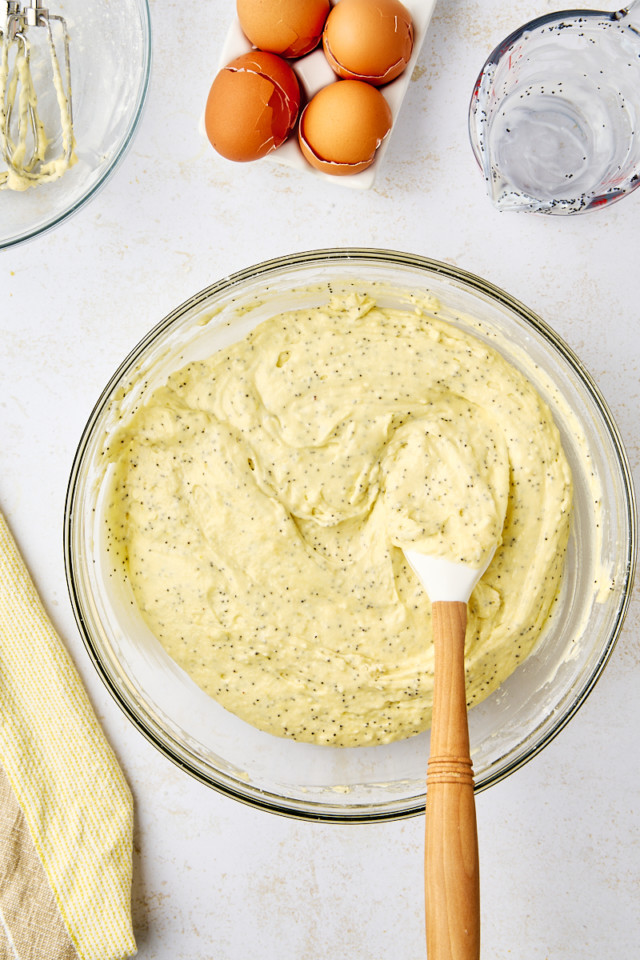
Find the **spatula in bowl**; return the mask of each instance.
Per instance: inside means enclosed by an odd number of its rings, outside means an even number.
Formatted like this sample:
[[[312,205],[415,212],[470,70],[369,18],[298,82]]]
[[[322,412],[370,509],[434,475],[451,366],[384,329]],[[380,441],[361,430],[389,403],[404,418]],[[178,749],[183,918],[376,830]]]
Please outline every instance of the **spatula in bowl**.
[[[472,591],[491,561],[495,547],[481,568],[476,568],[405,549],[405,555],[423,584],[432,604],[432,627],[434,647],[434,691],[430,758],[428,763],[425,850],[425,910],[428,960],[478,960],[480,953],[480,911],[478,847],[473,774],[470,753],[465,687],[464,648],[468,601]]]
[[[431,738],[431,756],[428,764],[425,863],[425,894],[428,960],[478,960],[480,939],[478,850],[473,777],[470,755],[466,702],[464,649],[468,600],[501,543],[509,499],[509,455],[504,435],[492,416],[466,400],[448,396],[444,402],[431,404],[423,417],[409,421],[397,430],[387,450],[384,473],[384,500],[391,543],[399,547],[419,578],[431,602],[434,651],[434,692]]]

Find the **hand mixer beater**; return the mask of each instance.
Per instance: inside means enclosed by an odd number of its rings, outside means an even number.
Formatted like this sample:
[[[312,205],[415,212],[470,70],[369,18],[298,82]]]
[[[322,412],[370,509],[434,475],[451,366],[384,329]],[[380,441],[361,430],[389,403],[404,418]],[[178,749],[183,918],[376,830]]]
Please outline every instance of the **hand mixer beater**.
[[[75,162],[71,93],[69,38],[66,22],[62,17],[51,13],[36,0],[0,0],[0,157],[8,169],[0,172],[0,187],[22,190],[39,183],[57,179]]]

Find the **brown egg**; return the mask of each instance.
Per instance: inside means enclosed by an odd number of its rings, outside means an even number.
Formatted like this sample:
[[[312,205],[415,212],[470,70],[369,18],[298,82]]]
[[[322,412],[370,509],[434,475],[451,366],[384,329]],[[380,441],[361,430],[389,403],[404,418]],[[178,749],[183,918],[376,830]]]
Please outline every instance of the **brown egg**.
[[[233,161],[250,161],[262,157],[282,144],[294,128],[300,107],[300,88],[294,72],[288,63],[274,54],[256,50],[236,58],[219,71],[212,84],[205,107],[205,127],[207,135],[214,149],[223,156]]]
[[[344,78],[365,80],[377,86],[390,82],[403,72],[411,56],[413,45],[413,25],[410,13],[398,0],[341,0],[333,8],[326,22],[323,35],[323,45],[326,57],[336,73]]]
[[[377,148],[389,132],[392,124],[392,115],[389,105],[379,90],[367,83],[355,80],[339,80],[321,89],[311,100],[301,114],[299,129],[299,142],[303,154],[313,167],[333,175],[346,175],[358,173],[370,166],[374,159]]]
[[[273,52],[287,58],[301,57],[316,47],[320,40],[325,22],[330,10],[330,0],[237,0],[236,6],[238,18],[243,31],[252,44],[262,50]]]

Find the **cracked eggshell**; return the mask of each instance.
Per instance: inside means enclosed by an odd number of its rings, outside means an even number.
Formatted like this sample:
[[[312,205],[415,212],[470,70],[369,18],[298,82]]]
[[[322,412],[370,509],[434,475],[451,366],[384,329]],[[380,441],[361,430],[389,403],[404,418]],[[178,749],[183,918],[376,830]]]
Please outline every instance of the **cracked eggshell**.
[[[259,159],[280,146],[294,129],[300,106],[300,87],[295,74],[287,62],[272,53],[255,50],[233,59],[218,72],[211,86],[206,105],[204,122],[208,139],[217,152],[228,159],[241,162]]]
[[[320,41],[324,25],[331,8],[329,0],[237,0],[236,6],[238,19],[245,35],[253,45],[262,50],[272,52],[286,58],[297,58],[305,55],[315,48]]]
[[[338,176],[352,175],[361,172],[373,163],[378,148],[391,129],[392,115],[389,105],[379,90],[367,83],[357,80],[340,80],[321,89],[310,101],[301,114],[298,133],[300,147],[304,156],[313,167],[323,172]]]
[[[342,0],[333,7],[326,21],[323,34],[323,47],[327,59],[336,73],[343,78],[364,80],[376,86],[380,86],[393,80],[405,70],[413,52],[414,34],[411,14],[399,0]]]

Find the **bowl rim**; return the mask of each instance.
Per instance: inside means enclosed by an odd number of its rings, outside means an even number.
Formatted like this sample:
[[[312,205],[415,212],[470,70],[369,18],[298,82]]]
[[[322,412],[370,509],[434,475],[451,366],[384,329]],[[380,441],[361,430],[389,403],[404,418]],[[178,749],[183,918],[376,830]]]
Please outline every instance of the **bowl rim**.
[[[65,573],[72,610],[89,657],[110,694],[136,728],[165,756],[196,779],[220,793],[254,808],[301,820],[341,823],[368,823],[404,819],[424,813],[424,796],[391,801],[383,807],[356,806],[349,808],[332,807],[322,802],[281,797],[248,785],[246,794],[225,780],[208,775],[171,744],[174,740],[164,732],[164,739],[135,710],[113,683],[84,617],[76,583],[73,538],[76,492],[86,449],[97,421],[124,373],[130,370],[148,346],[185,314],[215,294],[226,292],[230,294],[247,280],[279,274],[285,269],[369,261],[389,266],[395,264],[440,275],[490,297],[512,311],[548,341],[577,375],[596,405],[613,446],[625,496],[624,503],[629,534],[626,547],[623,584],[610,635],[598,658],[588,669],[576,696],[530,746],[502,768],[491,773],[474,789],[478,794],[504,779],[527,763],[555,738],[585,702],[609,661],[621,631],[631,599],[637,559],[637,507],[631,468],[620,433],[602,393],[586,368],[566,342],[539,316],[501,288],[461,268],[420,255],[372,247],[347,247],[310,250],[273,258],[233,272],[202,289],[175,308],[147,332],[119,365],[100,394],[83,429],[72,463],[64,504],[63,543]]]
[[[21,233],[4,239],[0,236],[0,250],[17,246],[55,229],[76,213],[87,203],[100,192],[119,166],[129,150],[139,126],[147,98],[149,88],[153,55],[152,50],[152,33],[149,0],[133,0],[139,10],[143,39],[142,76],[138,87],[135,104],[126,132],[116,153],[99,178],[68,207],[62,211],[52,215],[40,225],[24,229]]]

